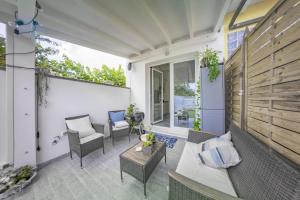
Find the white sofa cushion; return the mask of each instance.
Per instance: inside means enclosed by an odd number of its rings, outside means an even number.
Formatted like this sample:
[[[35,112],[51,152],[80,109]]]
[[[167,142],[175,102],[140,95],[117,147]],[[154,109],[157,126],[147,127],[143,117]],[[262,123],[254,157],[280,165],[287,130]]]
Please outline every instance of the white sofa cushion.
[[[214,138],[213,138],[206,141],[200,144],[202,145],[201,152],[212,149],[216,147],[225,146],[233,146],[233,143],[229,140],[218,137]],[[198,154],[200,152],[199,150]]]
[[[212,149],[206,150],[208,151],[201,152],[198,154],[200,159],[202,163],[208,166],[216,168],[228,168],[232,166],[234,166],[240,163],[241,161],[240,157],[238,153],[235,148],[231,145],[226,145],[224,146],[216,147]]]
[[[124,120],[125,121],[118,121],[113,124],[115,124],[114,127],[117,128],[128,127],[129,126],[128,122]]]
[[[231,131],[228,131],[227,133],[220,136],[218,137],[229,141],[231,141]]]
[[[201,149],[201,144],[197,144],[189,142],[186,142],[184,149],[177,167],[176,172],[184,176],[202,184],[215,189],[233,196],[237,197],[236,193],[231,182],[228,174],[226,169],[218,169],[212,168],[202,164],[199,159],[198,154]]]
[[[83,144],[94,140],[101,137],[104,137],[104,134],[100,133],[95,133],[93,134],[92,134],[83,138],[80,139],[80,144]]]
[[[90,120],[89,116],[85,116],[87,117],[77,118],[79,119],[66,120],[66,125],[67,123],[68,128],[74,131],[78,131],[79,133],[79,138],[83,138],[93,134],[96,133],[95,129],[93,128],[91,123]]]
[[[112,127],[113,131],[116,131],[126,129],[130,126],[129,125],[126,121],[119,121],[114,123],[116,124]]]

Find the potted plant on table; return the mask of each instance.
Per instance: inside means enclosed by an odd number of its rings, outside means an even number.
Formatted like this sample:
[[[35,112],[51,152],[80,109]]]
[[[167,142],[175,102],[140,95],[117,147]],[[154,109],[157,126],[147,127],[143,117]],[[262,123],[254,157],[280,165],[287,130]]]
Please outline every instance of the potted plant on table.
[[[151,153],[153,149],[153,145],[154,145],[156,141],[155,140],[155,134],[153,133],[150,133],[142,135],[141,140],[143,143],[143,153],[148,154],[150,154]]]

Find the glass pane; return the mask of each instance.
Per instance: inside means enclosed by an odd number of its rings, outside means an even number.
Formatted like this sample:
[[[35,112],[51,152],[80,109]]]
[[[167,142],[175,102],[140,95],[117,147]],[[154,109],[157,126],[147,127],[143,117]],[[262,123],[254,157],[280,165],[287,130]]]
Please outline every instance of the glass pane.
[[[153,114],[154,112],[154,117],[153,121],[156,122],[160,120],[162,120],[162,85],[162,73],[161,73],[157,71],[153,70],[153,93],[154,107]]]
[[[174,126],[179,127],[192,128],[195,115],[195,99],[194,95],[196,86],[195,81],[195,61],[185,61],[187,62],[178,63],[174,64]]]

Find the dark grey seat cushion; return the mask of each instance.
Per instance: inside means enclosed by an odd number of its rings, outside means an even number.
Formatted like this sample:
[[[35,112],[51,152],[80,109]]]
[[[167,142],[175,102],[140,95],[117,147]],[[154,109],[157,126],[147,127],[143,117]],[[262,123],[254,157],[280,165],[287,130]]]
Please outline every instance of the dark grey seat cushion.
[[[237,166],[229,168],[228,172],[235,189],[239,197],[244,199],[255,200],[300,200],[300,175],[299,168],[293,165],[282,158],[276,153],[270,149],[264,144],[260,142],[250,134],[242,131],[232,123],[230,128],[233,142],[239,153],[243,161]]]

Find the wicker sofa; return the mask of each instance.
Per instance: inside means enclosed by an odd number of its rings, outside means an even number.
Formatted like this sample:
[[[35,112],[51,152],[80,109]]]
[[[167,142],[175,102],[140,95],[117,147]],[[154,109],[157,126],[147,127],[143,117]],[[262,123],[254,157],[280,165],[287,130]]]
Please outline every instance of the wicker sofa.
[[[214,199],[223,200],[243,199],[256,200],[296,200],[300,199],[300,171],[298,166],[290,162],[267,147],[251,135],[246,132],[242,131],[232,123],[230,128],[233,142],[242,159],[242,162],[236,166],[227,169],[228,174],[234,189],[237,195],[237,197],[232,196],[203,184],[200,183],[174,171],[169,171],[169,200],[210,200]],[[199,143],[216,136],[206,133],[198,133],[190,132],[188,138],[188,142]]]

